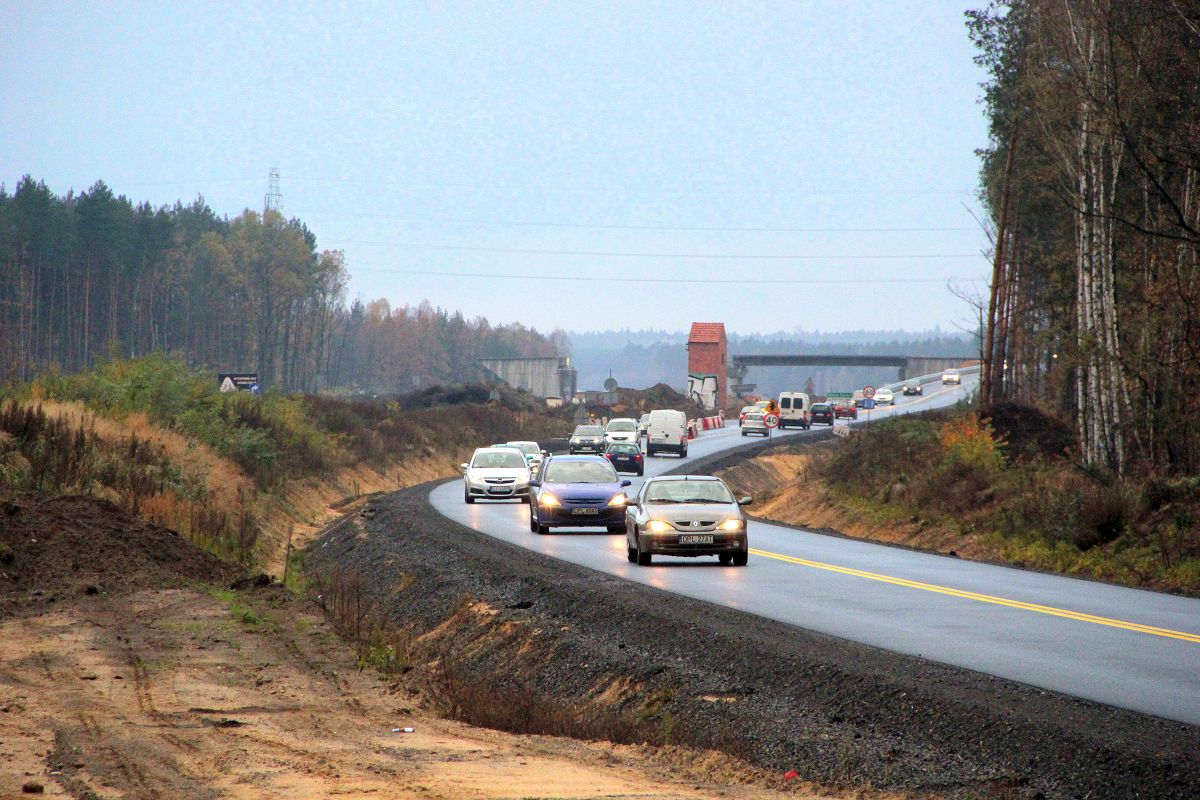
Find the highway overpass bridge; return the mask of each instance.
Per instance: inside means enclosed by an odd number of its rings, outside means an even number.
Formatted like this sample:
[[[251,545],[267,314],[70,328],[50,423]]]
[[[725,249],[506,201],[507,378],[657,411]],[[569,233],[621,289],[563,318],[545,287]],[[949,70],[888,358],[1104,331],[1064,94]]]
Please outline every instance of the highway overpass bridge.
[[[902,381],[915,376],[930,374],[975,363],[974,359],[894,355],[810,355],[800,354],[784,355],[762,354],[731,355],[730,382],[740,385],[749,367],[790,367],[799,366],[822,367],[890,367],[898,369],[898,380]]]

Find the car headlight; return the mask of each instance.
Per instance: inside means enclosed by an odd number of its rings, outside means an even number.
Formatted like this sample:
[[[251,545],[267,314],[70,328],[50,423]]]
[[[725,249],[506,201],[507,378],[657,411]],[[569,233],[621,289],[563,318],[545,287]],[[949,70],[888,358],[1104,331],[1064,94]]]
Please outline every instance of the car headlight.
[[[548,492],[541,492],[539,495],[539,503],[545,507],[553,507],[561,505],[561,504],[557,497]]]
[[[739,518],[735,518],[724,521],[719,527],[721,531],[738,531],[742,529],[743,525],[743,521]]]
[[[608,504],[609,507],[625,507],[627,500],[625,493],[620,493],[611,499]]]
[[[673,530],[673,526],[666,522],[661,520],[653,520],[648,523],[647,528],[651,533],[663,533]]]

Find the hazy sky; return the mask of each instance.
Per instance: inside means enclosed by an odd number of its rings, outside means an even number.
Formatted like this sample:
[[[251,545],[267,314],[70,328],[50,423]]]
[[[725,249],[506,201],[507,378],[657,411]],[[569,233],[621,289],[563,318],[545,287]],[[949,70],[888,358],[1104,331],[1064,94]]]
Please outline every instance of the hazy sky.
[[[221,215],[262,207],[269,167],[280,168],[284,213],[304,219],[322,247],[346,251],[353,295],[411,305],[421,301],[542,329],[685,328],[693,319],[722,320],[738,332],[952,327],[970,312],[946,287],[946,278],[977,279],[988,271],[984,238],[967,208],[976,209],[977,148],[986,145],[986,129],[962,11],[983,1],[703,3],[221,3],[54,3],[0,2],[0,180],[10,188],[27,172],[61,193],[104,179],[116,192],[158,204],[202,196]]]

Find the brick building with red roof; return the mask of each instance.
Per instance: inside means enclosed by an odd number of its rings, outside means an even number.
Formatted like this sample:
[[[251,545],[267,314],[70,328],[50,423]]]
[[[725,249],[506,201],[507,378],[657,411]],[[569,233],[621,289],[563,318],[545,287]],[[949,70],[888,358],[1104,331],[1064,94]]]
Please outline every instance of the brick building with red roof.
[[[724,323],[693,322],[690,330],[688,342],[688,367],[689,375],[715,375],[717,382],[717,408],[724,408],[727,398],[727,377],[728,349]]]

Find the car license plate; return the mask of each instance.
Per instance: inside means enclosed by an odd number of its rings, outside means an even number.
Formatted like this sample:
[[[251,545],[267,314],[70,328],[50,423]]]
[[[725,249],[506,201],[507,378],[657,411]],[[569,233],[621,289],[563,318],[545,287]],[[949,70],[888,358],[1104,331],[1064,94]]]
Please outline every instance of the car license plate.
[[[679,536],[679,544],[712,544],[714,539],[712,534],[683,534]]]
[[[597,515],[600,509],[596,508],[586,507],[588,508],[576,508],[572,510],[572,515]]]

